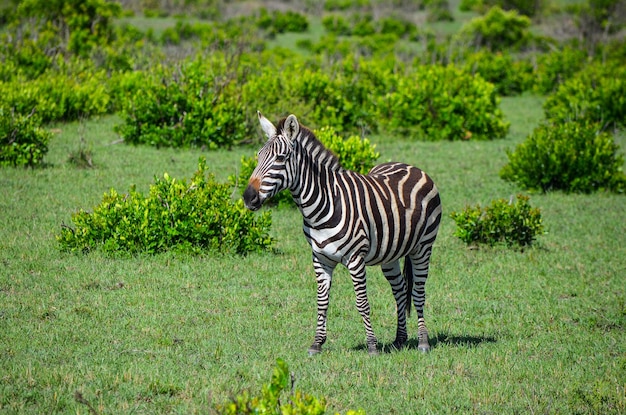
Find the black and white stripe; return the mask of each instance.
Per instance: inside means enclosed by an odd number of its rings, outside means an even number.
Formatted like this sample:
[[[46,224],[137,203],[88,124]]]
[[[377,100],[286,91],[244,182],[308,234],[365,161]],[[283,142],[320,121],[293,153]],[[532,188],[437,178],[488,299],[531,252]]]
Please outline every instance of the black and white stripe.
[[[318,286],[317,293],[318,318],[314,342],[309,349],[310,354],[319,353],[326,339],[326,323],[333,269],[340,263],[348,267],[356,294],[356,305],[365,325],[368,349],[371,354],[377,353],[377,341],[371,326],[369,304],[366,291],[366,266],[381,265],[383,273],[391,285],[397,306],[397,329],[394,347],[401,348],[407,341],[406,318],[410,308],[409,299],[413,300],[418,316],[418,348],[424,351],[429,351],[428,336],[423,314],[425,299],[425,287],[432,247],[436,237],[442,212],[438,190],[431,179],[421,169],[400,163],[387,163],[376,166],[366,175],[343,169],[335,156],[323,146],[310,130],[300,125],[293,114],[281,121],[275,126],[259,113],[259,120],[268,140],[258,153],[258,164],[251,176],[243,197],[247,207],[252,210],[258,210],[264,201],[284,189],[288,188],[303,216],[303,231],[313,251],[313,262]],[[403,272],[398,262],[401,258],[405,259]]]

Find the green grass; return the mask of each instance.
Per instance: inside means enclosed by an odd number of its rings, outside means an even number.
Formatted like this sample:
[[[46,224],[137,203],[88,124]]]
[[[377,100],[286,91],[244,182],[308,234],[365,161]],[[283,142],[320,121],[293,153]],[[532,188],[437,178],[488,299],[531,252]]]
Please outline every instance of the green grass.
[[[269,378],[277,357],[286,360],[295,376],[297,388],[317,396],[325,396],[332,412],[362,407],[370,414],[451,413],[626,413],[626,227],[626,204],[622,194],[568,195],[557,193],[531,195],[531,204],[541,208],[548,234],[540,237],[537,246],[520,253],[502,248],[469,250],[453,235],[452,210],[514,194],[519,190],[498,178],[498,171],[507,159],[504,151],[522,140],[541,119],[541,99],[530,96],[503,99],[502,107],[512,124],[510,136],[501,141],[423,143],[384,135],[373,137],[383,160],[394,159],[416,164],[431,173],[440,188],[445,212],[427,286],[426,314],[433,349],[425,356],[414,347],[372,358],[366,354],[364,330],[354,304],[354,294],[346,269],[336,271],[329,314],[329,337],[324,353],[311,359],[306,354],[315,330],[315,279],[298,212],[287,209],[273,211],[273,229],[278,253],[237,257],[182,257],[169,254],[112,260],[96,252],[85,256],[59,253],[54,236],[77,208],[92,208],[111,187],[123,193],[133,184],[146,191],[154,176],[167,172],[174,177],[187,178],[195,171],[199,155],[203,155],[221,181],[238,168],[240,156],[252,154],[255,149],[243,148],[206,153],[195,150],[160,150],[116,144],[115,117],[59,126],[43,169],[0,169],[0,413],[86,413],[88,409],[73,399],[77,390],[101,413],[209,413],[212,407],[246,388],[255,393]],[[395,305],[390,289],[378,268],[371,268],[368,287],[375,331],[383,344],[388,346],[395,336]],[[80,137],[92,151],[95,169],[75,169],[66,159],[81,146]],[[414,340],[418,325],[414,315],[409,326]],[[622,149],[626,148],[626,135],[617,137]]]

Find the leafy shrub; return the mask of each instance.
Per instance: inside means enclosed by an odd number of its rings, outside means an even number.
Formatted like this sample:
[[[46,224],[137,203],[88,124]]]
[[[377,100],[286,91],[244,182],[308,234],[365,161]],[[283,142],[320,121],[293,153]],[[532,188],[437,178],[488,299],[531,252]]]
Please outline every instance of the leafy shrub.
[[[326,32],[339,36],[348,36],[352,34],[352,29],[351,25],[348,21],[343,15],[337,14],[331,14],[323,17],[322,24]]]
[[[324,69],[298,62],[279,69],[283,76],[277,77],[275,71],[266,71],[249,79],[243,87],[243,100],[251,108],[272,108],[273,115],[281,116],[291,113],[302,114],[301,119],[304,124],[314,128],[329,125],[336,126],[340,133],[359,131],[362,127],[375,125],[375,118],[369,82],[356,76],[343,76],[340,68]]]
[[[396,132],[425,140],[486,140],[505,137],[510,125],[503,120],[503,113],[498,107],[499,100],[494,86],[477,76],[473,76],[453,66],[434,66],[419,66],[408,76],[399,76],[395,90],[379,98],[379,119],[386,120],[385,126]]]
[[[510,54],[506,53],[493,53],[484,51],[480,51],[467,56],[463,66],[467,72],[479,74],[485,80],[495,85],[497,94],[505,96],[510,96],[518,94],[530,88],[533,68],[527,61],[514,61]]]
[[[48,150],[48,144],[52,134],[40,126],[40,120],[32,114],[28,115],[15,114],[14,112],[0,106],[0,166],[25,166],[32,167],[41,163]]]
[[[452,212],[451,217],[457,225],[454,235],[458,237],[468,245],[477,244],[485,244],[493,246],[499,243],[504,243],[509,247],[516,246],[523,247],[527,245],[531,245],[538,235],[543,234],[543,225],[540,210],[536,208],[532,208],[529,203],[529,197],[519,194],[515,202],[502,199],[492,201],[490,206],[483,208],[478,205],[474,207],[468,205],[460,212]]]
[[[375,150],[375,146],[366,138],[361,138],[358,136],[351,136],[345,139],[338,134],[334,128],[330,127],[324,127],[319,130],[313,131],[317,138],[330,150],[337,156],[342,166],[347,169],[365,174],[373,167],[380,154]],[[241,161],[241,167],[238,176],[229,176],[229,183],[238,187],[241,194],[245,189],[249,179],[257,165],[257,161],[255,157],[242,156]],[[290,192],[285,190],[280,192],[272,198],[271,203],[280,206],[293,206],[293,201]]]
[[[272,33],[301,32],[307,32],[309,25],[308,20],[306,16],[297,12],[289,10],[283,12],[279,10],[269,12],[264,8],[260,8],[260,15],[257,20],[257,24],[259,27]]]
[[[546,94],[553,92],[561,84],[570,78],[584,67],[587,59],[587,54],[582,50],[570,47],[565,47],[562,49],[548,53],[540,54],[537,58],[536,68],[534,72],[535,77],[533,88],[537,93]]]
[[[13,28],[18,32],[27,33],[26,40],[30,37],[38,44],[38,49],[51,51],[68,52],[81,57],[87,57],[94,48],[107,44],[112,40],[114,31],[112,21],[121,14],[121,6],[117,3],[104,0],[60,0],[51,2],[47,0],[20,1],[17,7]],[[24,38],[21,36],[15,36],[16,40]],[[28,27],[25,31],[21,26]]]
[[[609,128],[617,128],[626,126],[626,66],[616,67],[594,64],[587,67],[560,85],[556,91],[548,97],[544,105],[546,117],[556,123],[564,123],[573,120],[580,120],[587,123],[599,123]]]
[[[513,152],[507,151],[509,161],[501,170],[500,175],[503,179],[514,182],[527,189],[536,189],[544,191],[557,190],[572,192],[588,193],[602,189],[622,192],[626,190],[626,177],[622,171],[623,157],[617,153],[618,147],[609,133],[601,132],[598,124],[584,124],[576,122],[544,124],[537,127]]]
[[[520,49],[529,43],[531,36],[528,29],[531,23],[529,18],[525,16],[520,16],[515,10],[509,11],[504,11],[500,7],[496,6],[490,9],[484,16],[474,18],[462,27],[458,35],[462,39],[469,41],[474,46],[479,47],[483,47],[491,51],[503,51],[509,49]]]
[[[155,183],[150,186],[149,194],[144,196],[133,188],[126,194],[119,194],[113,189],[104,195],[102,202],[91,213],[81,210],[71,216],[74,227],[64,226],[57,238],[61,251],[86,252],[99,248],[107,253],[121,255],[143,252],[149,254],[173,250],[188,253],[198,253],[204,251],[243,254],[252,251],[260,251],[270,248],[272,240],[268,234],[271,223],[271,212],[265,212],[258,216],[244,208],[242,200],[231,202],[232,189],[229,185],[217,183],[211,175],[207,175],[206,161],[202,158],[195,173],[189,183],[171,178],[166,172],[162,179],[155,178]]]
[[[250,130],[245,118],[245,113],[240,95],[240,91],[235,82],[238,76],[217,53],[205,61],[202,57],[190,62],[185,60],[179,67],[159,66],[150,72],[145,72],[139,80],[132,80],[142,85],[134,95],[125,97],[121,114],[124,123],[114,127],[127,143],[146,144],[158,147],[204,147],[211,149],[229,146],[246,137]]]
[[[323,398],[319,399],[298,390],[293,391],[293,379],[285,362],[281,359],[277,359],[277,363],[269,383],[264,385],[259,396],[252,396],[246,391],[240,393],[229,402],[216,406],[216,413],[220,415],[238,415],[255,414],[278,415],[324,415],[326,411],[326,403]],[[364,411],[349,410],[345,415],[365,415]],[[291,387],[292,392],[287,394]]]
[[[42,123],[48,123],[54,121],[68,121],[90,116],[108,113],[111,109],[109,96],[106,86],[106,74],[102,72],[87,71],[78,76],[69,76],[63,73],[53,73],[49,72],[35,79],[27,81],[19,77],[7,83],[0,83],[0,106],[14,110],[16,113],[24,115],[31,113],[34,108]]]

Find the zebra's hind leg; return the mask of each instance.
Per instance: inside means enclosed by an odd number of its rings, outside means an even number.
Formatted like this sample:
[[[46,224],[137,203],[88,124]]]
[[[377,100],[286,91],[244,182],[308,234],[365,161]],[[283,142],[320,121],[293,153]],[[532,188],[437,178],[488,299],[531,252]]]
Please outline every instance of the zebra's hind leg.
[[[364,258],[357,255],[348,262],[347,267],[350,273],[356,296],[356,306],[362,318],[365,327],[368,351],[369,355],[378,355],[377,343],[378,343],[373,331],[370,318],[370,307],[366,290],[366,268]]]
[[[430,352],[430,347],[428,337],[428,333],[424,317],[424,308],[426,295],[425,286],[428,275],[429,265],[431,250],[431,246],[424,246],[415,254],[407,257],[411,263],[411,267],[406,269],[412,271],[413,276],[412,296],[418,317],[418,349],[423,352]]]
[[[326,325],[327,319],[327,312],[329,304],[329,296],[332,280],[332,274],[335,266],[322,263],[314,254],[313,263],[316,275],[317,287],[317,319],[316,332],[313,344],[309,347],[308,352],[309,356],[312,356],[321,352],[323,344],[325,343],[327,335]]]
[[[405,346],[408,337],[407,332],[407,306],[411,306],[408,302],[409,298],[407,294],[408,287],[400,269],[399,261],[394,261],[394,262],[387,264],[381,266],[382,271],[391,286],[396,303],[397,315],[397,327],[396,336],[393,345],[394,348],[399,350]]]

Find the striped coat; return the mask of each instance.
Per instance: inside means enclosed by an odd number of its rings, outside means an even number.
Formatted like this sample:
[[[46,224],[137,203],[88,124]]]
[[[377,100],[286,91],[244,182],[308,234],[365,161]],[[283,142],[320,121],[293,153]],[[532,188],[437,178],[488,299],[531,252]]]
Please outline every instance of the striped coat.
[[[366,266],[380,265],[391,286],[396,301],[398,322],[394,347],[401,348],[407,341],[406,317],[412,300],[418,315],[418,348],[426,352],[429,348],[428,336],[423,314],[425,287],[432,247],[436,237],[441,216],[441,205],[438,190],[428,175],[419,169],[402,163],[387,163],[376,166],[366,175],[343,169],[335,156],[323,146],[310,130],[300,125],[293,114],[281,121],[275,126],[259,113],[259,120],[268,140],[258,153],[258,164],[251,176],[244,194],[244,202],[249,209],[256,210],[269,198],[288,187],[303,217],[303,229],[307,240],[311,246],[318,287],[317,296],[318,315],[315,339],[309,350],[310,354],[318,353],[326,340],[326,321],[333,270],[337,264],[344,264],[349,270],[356,294],[356,305],[365,325],[367,346],[370,353],[377,354],[377,341],[370,322],[370,310],[366,289]],[[400,268],[400,261],[404,257],[404,272]]]

